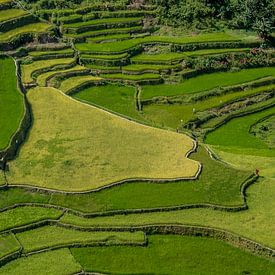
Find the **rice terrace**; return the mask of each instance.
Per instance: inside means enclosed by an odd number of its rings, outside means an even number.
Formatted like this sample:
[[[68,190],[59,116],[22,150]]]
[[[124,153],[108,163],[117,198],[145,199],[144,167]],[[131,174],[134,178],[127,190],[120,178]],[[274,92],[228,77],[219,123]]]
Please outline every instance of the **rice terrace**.
[[[275,18],[275,0],[23,0],[0,0],[0,274],[54,274],[275,274]]]

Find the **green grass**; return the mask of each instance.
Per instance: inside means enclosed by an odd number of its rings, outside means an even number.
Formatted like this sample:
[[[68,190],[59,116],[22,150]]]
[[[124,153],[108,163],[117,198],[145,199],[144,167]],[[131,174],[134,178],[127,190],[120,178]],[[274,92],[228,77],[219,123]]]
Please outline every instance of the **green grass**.
[[[75,248],[71,249],[73,255],[79,263],[83,266],[85,271],[102,273],[107,274],[272,274],[275,270],[275,263],[271,261],[249,254],[249,253],[233,247],[220,241],[201,237],[195,237],[164,235],[155,235],[149,237],[149,243],[148,247],[133,247]]]
[[[250,127],[262,119],[271,115],[275,115],[275,111],[274,107],[273,107],[266,110],[242,117],[233,119],[224,125],[220,127],[214,131],[209,133],[206,138],[205,142],[211,145],[217,146],[217,149],[242,154],[266,156],[275,156],[275,151],[273,147],[268,145],[267,143],[252,133],[250,133]]]
[[[2,22],[12,19],[20,17],[29,14],[26,11],[18,9],[8,9],[6,10],[0,10],[0,22]]]
[[[11,138],[17,130],[20,124],[22,118],[24,114],[24,105],[23,96],[17,88],[17,84],[16,71],[14,62],[12,58],[0,58],[0,113],[0,151],[4,149],[9,145]]]
[[[7,42],[12,39],[18,36],[23,34],[27,34],[44,33],[49,31],[49,30],[52,26],[48,24],[39,22],[40,23],[35,23],[22,26],[4,33],[0,33],[0,42]]]
[[[110,55],[100,55],[86,54],[82,54],[81,57],[82,58],[99,59],[108,60],[118,60],[128,57],[128,54],[126,53],[122,53],[124,54]]]
[[[87,75],[85,76],[76,76],[68,78],[62,81],[61,82],[59,88],[62,92],[66,93],[72,89],[77,87],[87,82],[98,82],[102,80],[102,78],[91,75]]]
[[[81,33],[77,34],[64,34],[64,36],[74,38],[78,38],[93,37],[105,35],[123,34],[127,33],[126,34],[133,32],[140,31],[142,31],[142,27],[140,26],[136,26],[136,27],[118,28],[113,28],[102,30],[95,30]]]
[[[154,124],[164,127],[177,128],[191,120],[192,120],[200,116],[200,112],[210,110],[207,112],[211,113],[211,109],[221,107],[232,102],[251,96],[260,94],[275,88],[274,84],[269,86],[263,86],[258,88],[252,89],[248,89],[243,91],[237,92],[229,92],[225,94],[218,96],[206,98],[205,100],[199,100],[193,103],[185,104],[164,104],[166,105],[157,104],[145,105],[143,108],[143,114],[144,118]],[[247,108],[254,106],[252,105]]]
[[[128,34],[113,34],[109,35],[101,36],[90,38],[87,39],[87,42],[92,43],[96,43],[108,40],[114,40],[127,39],[131,38],[131,36],[128,32]]]
[[[101,52],[111,53],[114,52],[123,52],[128,50],[139,45],[156,42],[157,43],[167,43],[184,44],[206,42],[221,42],[236,41],[245,40],[245,36],[241,35],[225,33],[209,33],[207,34],[202,34],[191,36],[176,37],[164,36],[146,36],[146,37],[127,40],[115,42],[111,42],[102,44],[94,44],[82,43],[76,44],[76,48],[80,51]]]
[[[20,245],[14,236],[13,234],[6,234],[4,235],[0,235],[0,259],[17,251],[22,247]]]
[[[87,69],[83,66],[77,65],[73,67],[65,70],[60,70],[52,71],[42,74],[37,77],[36,81],[39,86],[46,86],[46,83],[47,79],[57,76],[60,74],[73,72],[84,71]]]
[[[79,195],[75,194],[68,195],[56,194],[49,195],[32,192],[19,188],[4,190],[0,191],[0,208],[11,206],[17,203],[26,203],[30,202],[43,203],[61,206],[87,213],[92,213],[106,211],[129,209],[136,209],[157,208],[190,204],[208,203],[229,206],[237,206],[242,204],[243,200],[240,193],[240,186],[246,178],[255,168],[251,168],[248,172],[232,168],[215,161],[210,158],[205,149],[200,148],[197,154],[192,155],[192,159],[202,162],[203,168],[202,173],[198,180],[184,181],[173,183],[151,184],[152,183],[136,182],[130,183],[104,190],[100,192]]]
[[[105,112],[97,108],[80,103],[52,88],[35,88],[28,91],[28,99],[31,105],[34,119],[31,131],[27,141],[22,148],[18,157],[15,161],[10,162],[10,170],[8,174],[10,183],[25,184],[69,191],[81,191],[95,189],[119,181],[131,178],[159,178],[172,179],[180,177],[193,177],[198,170],[198,163],[186,158],[185,154],[193,147],[193,142],[189,137],[175,133],[148,127],[131,122]]]
[[[58,59],[52,59],[44,60],[34,61],[30,64],[24,65],[22,65],[22,80],[25,84],[33,82],[34,80],[32,76],[33,73],[38,70],[46,69],[50,69],[56,66],[64,66],[72,64],[75,60],[72,58],[60,58]]]
[[[26,275],[36,275],[38,274],[43,275],[56,274],[63,275],[74,274],[78,273],[82,270],[81,266],[77,263],[72,255],[68,249],[61,249],[59,250],[51,251],[17,259],[5,265],[4,267],[0,268],[0,274],[11,275],[15,274]]]
[[[55,209],[42,208],[36,207],[23,207],[21,208],[17,208],[3,212],[0,213],[0,231],[4,231],[10,229],[26,225],[43,220],[48,219],[55,219],[59,218],[62,213],[63,212]]]
[[[167,62],[180,61],[185,58],[188,57],[204,55],[211,55],[236,52],[242,52],[249,51],[249,48],[234,48],[230,49],[208,49],[192,51],[183,52],[181,53],[177,52],[173,52],[157,54],[146,54],[144,53],[133,57],[132,60],[134,62],[141,62],[139,63],[145,62],[149,63],[150,62]]]
[[[46,226],[16,234],[17,238],[23,247],[25,253],[36,251],[43,249],[57,247],[62,245],[67,246],[75,244],[81,244],[83,245],[100,243],[109,244],[120,244],[131,243],[142,244],[145,240],[143,232],[137,232],[133,233],[127,232],[98,232],[80,231],[54,226]]]
[[[275,67],[268,67],[266,68],[246,69],[235,72],[221,72],[208,74],[204,74],[199,76],[188,79],[179,84],[173,85],[166,84],[156,85],[152,86],[148,85],[142,87],[142,99],[148,99],[159,96],[170,96],[187,94],[192,93],[196,93],[212,89],[219,87],[229,86],[247,82],[269,76],[275,76]]]
[[[136,91],[134,87],[118,85],[114,85],[108,84],[110,85],[104,85],[96,86],[89,88],[83,90],[73,96],[75,98],[82,101],[100,106],[114,112],[133,118],[139,120],[143,120],[143,118],[136,109],[135,99],[135,95]]]
[[[1,169],[0,174],[0,186],[5,185],[6,181],[5,180],[5,176],[3,171]]]
[[[138,75],[134,75],[122,74],[117,73],[115,74],[101,74],[101,77],[108,79],[115,80],[124,80],[135,81],[152,80],[156,80],[161,78],[162,77],[158,74],[150,73],[146,73]]]
[[[56,55],[59,56],[57,55],[68,54],[73,54],[74,52],[73,50],[69,48],[69,49],[67,48],[65,49],[53,50],[37,51],[32,51],[28,53],[29,56],[36,57]]]
[[[259,182],[251,186],[247,191],[247,200],[249,208],[247,211],[233,212],[218,211],[207,209],[187,209],[178,211],[141,214],[121,215],[106,217],[102,217],[87,219],[71,215],[66,215],[62,218],[62,222],[82,226],[124,226],[137,225],[158,224],[183,224],[205,226],[213,227],[232,232],[261,243],[269,247],[275,248],[275,243],[274,234],[270,233],[275,231],[275,223],[274,225],[275,214],[274,210],[275,204],[274,198],[275,194],[275,187],[274,189],[275,180],[267,179]]]
[[[139,21],[143,18],[141,17],[131,17],[129,18],[113,18],[95,19],[90,21],[73,23],[71,24],[63,24],[64,28],[80,28],[86,26],[99,25],[103,24],[108,24],[125,23]]]
[[[159,71],[170,70],[178,68],[178,66],[168,65],[163,65],[147,64],[149,65],[143,64],[130,64],[132,65],[123,66],[122,69],[124,71],[134,72],[151,71],[149,70],[155,71]]]

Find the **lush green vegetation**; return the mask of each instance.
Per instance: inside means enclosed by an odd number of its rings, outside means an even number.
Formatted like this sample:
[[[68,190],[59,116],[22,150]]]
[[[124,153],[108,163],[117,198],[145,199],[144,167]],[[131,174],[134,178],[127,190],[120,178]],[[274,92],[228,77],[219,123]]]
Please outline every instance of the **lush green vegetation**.
[[[192,140],[186,136],[147,127],[121,119],[93,107],[87,108],[87,106],[72,100],[52,88],[37,88],[29,91],[28,98],[32,106],[32,111],[35,118],[28,141],[22,149],[17,159],[10,163],[10,170],[8,174],[10,183],[27,184],[54,189],[73,191],[81,191],[95,189],[119,181],[134,178],[158,178],[162,179],[187,178],[195,176],[198,170],[198,163],[188,159],[184,156],[193,146]],[[150,167],[143,161],[145,156],[150,163]],[[122,141],[124,146],[118,146]],[[53,110],[49,115],[48,109]],[[104,120],[104,125],[100,122]]]
[[[258,88],[242,90],[238,92],[230,92],[222,94],[218,96],[213,97],[207,97],[193,103],[181,104],[168,104],[164,105],[158,104],[154,104],[143,107],[143,116],[148,120],[157,125],[164,127],[170,127],[176,129],[190,121],[200,117],[203,111],[210,113],[216,108],[222,107],[226,105],[251,96],[265,93],[266,91],[274,89],[274,84],[269,86],[263,86]],[[226,138],[231,139],[231,136]],[[237,139],[236,143],[240,142]]]
[[[153,274],[157,273],[166,274],[220,274],[238,274],[251,272],[262,273],[264,269],[266,274],[275,272],[275,264],[269,261],[232,247],[220,241],[199,237],[195,237],[160,235],[149,236],[149,244],[147,248],[139,247],[130,247],[78,248],[71,249],[73,255],[79,263],[83,266],[85,271],[94,272],[118,274]],[[169,264],[162,259],[169,259]]]
[[[204,55],[213,55],[226,53],[245,52],[250,50],[247,48],[234,48],[232,49],[208,49],[192,51],[182,52],[183,53],[175,52],[171,52],[156,54],[148,54],[144,53],[133,57],[131,60],[136,63],[140,63],[147,62],[145,63],[153,62],[151,63],[158,62],[167,62],[180,61],[187,57],[199,56]]]
[[[110,85],[103,85],[95,86],[82,90],[78,93],[73,96],[73,97],[82,101],[96,105],[105,108],[109,110],[138,120],[143,120],[142,116],[137,112],[136,108],[135,101],[134,102],[136,92],[135,88],[130,86],[117,85],[113,85],[109,84]]]
[[[17,84],[16,71],[14,62],[12,58],[0,58],[0,83],[1,81],[0,90],[0,130],[1,128],[0,137],[0,151],[4,149],[9,145],[11,138],[17,130],[23,117],[24,113],[24,105],[23,96],[17,88]]]
[[[183,1],[161,0],[68,0],[42,0],[36,1],[22,0],[16,5],[8,0],[0,0],[0,47],[5,54],[17,59],[24,83],[16,82],[15,70],[12,58],[0,58],[0,78],[3,87],[0,91],[0,152],[2,141],[8,143],[19,125],[24,110],[23,97],[17,89],[22,83],[30,113],[31,127],[17,133],[20,145],[15,155],[11,150],[7,159],[0,155],[0,183],[0,274],[81,274],[87,272],[118,274],[147,274],[152,273],[185,274],[273,274],[275,270],[274,262],[270,257],[275,247],[274,234],[275,126],[274,49],[270,35],[274,20],[270,0]],[[175,236],[184,233],[176,227],[173,235],[154,235],[156,226],[165,224],[171,229],[171,225],[195,226],[192,236]],[[212,239],[199,237],[197,230],[206,230],[212,237],[211,227],[217,230]],[[248,246],[246,251],[231,247],[227,242],[241,248],[250,240],[256,241],[260,245]],[[145,225],[148,238],[141,230]]]
[[[153,80],[157,80],[161,78],[162,77],[158,74],[150,73],[145,73],[143,74],[136,75],[124,74],[101,74],[102,77],[108,79],[119,80],[123,80],[136,81]]]
[[[80,272],[82,270],[81,266],[77,263],[72,255],[68,249],[61,249],[59,250],[51,251],[20,258],[6,265],[0,269],[0,274],[20,274],[24,275],[49,274],[58,274],[62,275],[73,274]]]
[[[176,37],[168,36],[147,36],[142,38],[138,38],[134,39],[115,42],[104,43],[103,45],[99,44],[92,44],[84,43],[76,44],[76,48],[80,51],[101,52],[111,53],[114,52],[123,52],[128,50],[139,45],[149,43],[156,42],[182,44],[193,43],[206,42],[229,41],[234,41],[245,40],[244,36],[237,33],[211,33],[207,34],[202,34],[191,36]],[[249,37],[250,40],[255,41],[256,37]]]
[[[272,108],[253,114],[238,118],[233,119],[213,132],[209,133],[206,138],[206,143],[217,146],[222,150],[238,153],[244,154],[246,153],[250,155],[274,156],[275,154],[273,146],[271,146],[251,132],[251,127],[259,121],[265,118],[275,114],[274,106]]]
[[[275,192],[274,188],[275,180],[267,179],[261,181],[250,187],[247,191],[248,196],[247,200],[249,207],[247,211],[233,212],[218,211],[207,209],[187,209],[178,211],[136,214],[126,215],[118,215],[111,217],[100,217],[88,219],[82,218],[72,215],[67,214],[61,218],[62,222],[82,226],[104,226],[108,227],[113,226],[133,226],[151,224],[181,224],[207,226],[229,231],[251,239],[260,243],[264,244],[269,247],[275,248],[275,242],[273,234],[270,233],[274,231],[274,196]]]
[[[184,94],[189,93],[196,93],[216,88],[234,85],[247,82],[269,76],[274,76],[275,72],[275,67],[265,68],[248,69],[242,70],[235,72],[222,72],[207,74],[205,74],[186,80],[179,84],[174,85],[164,84],[154,86],[154,90],[150,85],[142,87],[142,99],[147,99],[159,96],[171,96]]]

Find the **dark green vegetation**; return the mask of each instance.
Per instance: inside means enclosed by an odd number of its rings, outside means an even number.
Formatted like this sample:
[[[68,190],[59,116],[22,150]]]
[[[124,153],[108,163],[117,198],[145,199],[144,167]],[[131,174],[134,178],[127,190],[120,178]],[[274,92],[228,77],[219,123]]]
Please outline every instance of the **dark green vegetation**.
[[[166,235],[166,236],[157,235],[153,236],[149,236],[149,242],[148,247],[130,247],[124,248],[120,247],[92,248],[81,248],[71,249],[72,253],[83,267],[85,271],[118,274],[177,274],[218,274],[222,272],[224,274],[272,274],[275,270],[275,264],[263,259],[253,256],[248,253],[232,247],[219,241],[200,237],[190,237]],[[164,259],[169,259],[169,265],[163,260]]]
[[[19,127],[21,121],[23,117],[24,111],[24,105],[23,96],[17,87],[17,82],[15,64],[12,58],[2,57],[0,56],[0,111],[0,151],[4,149],[9,145],[11,138],[15,133]]]
[[[0,204],[0,274],[81,274],[87,272],[122,274],[270,274],[275,272],[274,259],[274,180],[275,176],[274,133],[275,80],[274,51],[270,29],[274,19],[269,0],[183,1],[142,0],[34,1],[23,0],[18,3],[0,0],[0,49],[18,61],[27,100],[30,104],[31,124],[27,137],[20,131],[19,150],[8,159],[0,159]],[[0,152],[2,139],[8,143],[12,135],[18,128],[24,109],[23,98],[17,89],[14,64],[12,58],[1,58],[0,65]],[[146,175],[148,179],[153,166],[161,176],[158,180],[142,181]],[[156,148],[169,148],[173,148],[158,156]],[[101,185],[105,176],[114,186]],[[117,183],[116,173],[125,181]],[[168,179],[176,168],[179,173]],[[257,167],[261,177],[254,176]],[[191,137],[198,142],[197,149]],[[162,139],[162,134],[170,137]]]

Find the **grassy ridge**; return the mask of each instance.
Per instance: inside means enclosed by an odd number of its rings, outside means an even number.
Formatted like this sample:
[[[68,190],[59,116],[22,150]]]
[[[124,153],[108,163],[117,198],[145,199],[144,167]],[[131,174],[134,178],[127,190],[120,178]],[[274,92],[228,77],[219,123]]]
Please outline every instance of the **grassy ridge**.
[[[208,49],[192,51],[182,52],[184,53],[173,52],[157,54],[142,54],[135,56],[131,59],[134,62],[163,62],[161,61],[166,62],[179,61],[187,57],[190,57],[204,55],[213,55],[227,53],[242,52],[249,51],[249,49],[247,48],[234,48],[232,49]]]
[[[219,96],[211,97],[188,104],[170,104],[161,105],[155,104],[144,106],[143,111],[144,118],[153,123],[167,127],[176,128],[200,116],[200,112],[206,111],[211,112],[211,109],[221,107],[225,105],[233,102],[239,100],[255,95],[263,94],[265,91],[274,89],[275,85],[270,85],[252,89],[248,89],[243,91],[223,94]]]
[[[222,72],[207,74],[205,74],[186,80],[179,84],[172,85],[166,84],[156,85],[154,86],[146,85],[142,87],[142,99],[148,99],[159,96],[170,96],[181,95],[191,93],[196,93],[216,88],[234,85],[247,82],[269,76],[275,76],[275,67],[268,67],[266,68],[246,69],[235,72]]]
[[[80,231],[53,226],[46,226],[16,234],[16,236],[23,247],[25,253],[26,253],[52,247],[55,247],[61,245],[71,245],[77,243],[85,244],[92,243],[96,243],[100,242],[108,244],[121,244],[129,242],[134,243],[140,244],[144,242],[144,232],[137,232],[133,233],[127,232],[90,232]]]
[[[10,9],[6,10],[2,10],[2,12],[0,9],[0,22],[1,22],[12,19],[20,17],[25,15],[28,14],[26,11],[18,9]]]
[[[165,178],[192,177],[198,172],[198,163],[186,158],[185,154],[194,146],[192,140],[187,136],[139,125],[111,115],[96,108],[86,106],[63,95],[57,90],[50,88],[37,88],[28,91],[28,98],[32,106],[32,111],[35,118],[30,135],[16,160],[10,163],[10,171],[8,175],[10,183],[27,184],[61,190],[80,191],[94,189],[114,182],[131,178]],[[50,114],[48,110],[52,110]]]
[[[0,90],[0,130],[1,128],[0,137],[0,151],[6,148],[9,144],[10,140],[12,136],[17,130],[20,124],[20,122],[24,114],[24,106],[23,95],[18,91],[17,84],[16,71],[14,62],[12,58],[0,58],[0,83],[1,81]]]
[[[76,48],[80,51],[86,52],[84,51],[104,52],[108,53],[115,52],[121,52],[126,51],[131,48],[143,44],[156,42],[161,43],[168,43],[183,44],[192,43],[211,42],[215,42],[224,41],[222,42],[231,41],[239,41],[245,39],[243,35],[224,33],[210,33],[208,34],[202,34],[191,36],[180,37],[158,36],[147,36],[142,38],[138,38],[134,39],[115,42],[105,43],[103,45],[95,44],[82,43],[76,44]]]
[[[112,274],[222,274],[235,274],[250,273],[260,274],[265,270],[266,274],[275,272],[275,263],[255,256],[217,240],[210,239],[199,237],[192,237],[167,235],[163,236],[159,235],[149,236],[149,244],[147,248],[137,247],[127,247],[81,248],[71,249],[73,255],[79,263],[83,266],[85,271]]]

